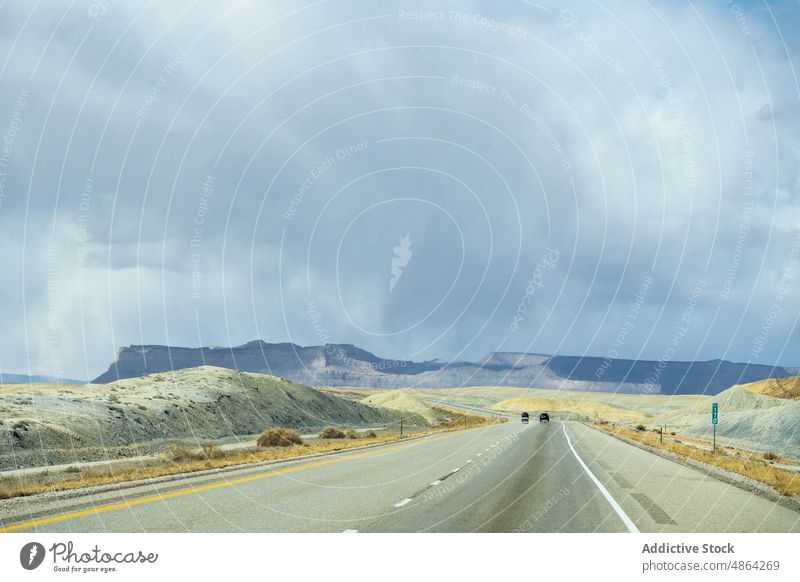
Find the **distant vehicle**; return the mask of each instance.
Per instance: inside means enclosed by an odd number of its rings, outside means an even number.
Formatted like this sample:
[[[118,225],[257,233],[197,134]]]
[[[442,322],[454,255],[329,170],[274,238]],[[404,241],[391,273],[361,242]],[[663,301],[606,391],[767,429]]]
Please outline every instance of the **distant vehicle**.
[[[549,414],[545,412],[541,412],[539,416],[539,421],[542,422],[549,422],[550,418],[549,419]]]
[[[521,422],[524,423],[528,423],[529,421],[529,413],[527,412],[523,412],[521,416]]]

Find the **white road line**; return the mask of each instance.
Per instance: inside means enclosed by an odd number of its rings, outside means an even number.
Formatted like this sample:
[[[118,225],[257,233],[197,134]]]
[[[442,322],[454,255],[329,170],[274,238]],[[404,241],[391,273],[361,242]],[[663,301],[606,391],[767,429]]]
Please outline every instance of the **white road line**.
[[[410,498],[406,498],[394,504],[394,507],[397,508],[401,507],[411,502],[413,500]]]
[[[640,533],[638,529],[631,519],[627,515],[622,508],[595,475],[594,475],[575,450],[564,425],[562,422],[562,428],[569,446],[573,454],[586,473],[592,480],[626,526],[629,532],[634,533]]]
[[[346,529],[345,531],[344,529],[342,533],[358,533],[358,530],[354,529]]]
[[[435,480],[429,485],[434,486],[435,486],[441,483],[443,481],[439,480]]]
[[[456,468],[450,473],[456,473],[456,472],[460,471],[461,468],[459,467],[460,468]]]
[[[473,462],[472,459],[470,459],[466,461],[466,464],[472,463]]]
[[[477,455],[478,457],[482,455],[482,453],[478,453]]]

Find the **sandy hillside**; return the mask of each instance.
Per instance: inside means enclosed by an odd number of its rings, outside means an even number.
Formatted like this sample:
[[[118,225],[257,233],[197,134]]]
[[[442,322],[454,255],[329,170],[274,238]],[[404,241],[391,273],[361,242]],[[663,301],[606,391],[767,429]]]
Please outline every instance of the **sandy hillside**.
[[[800,400],[776,397],[768,394],[783,394],[792,396],[799,379],[793,376],[774,383],[770,381],[734,386],[702,402],[652,418],[654,424],[666,424],[676,430],[693,435],[708,437],[713,433],[710,418],[711,402],[719,403],[719,421],[717,427],[717,437],[733,445],[760,451],[770,451],[800,458]]]
[[[79,389],[86,385],[64,383],[60,384],[52,383],[53,384],[44,383],[24,383],[22,384],[0,384],[0,395],[33,390],[46,390],[53,391],[62,390],[69,391],[72,389]]]
[[[722,444],[758,451],[771,451],[800,459],[800,400],[798,396],[800,377],[789,377],[734,386],[715,396],[622,394],[527,388],[495,387],[490,386],[448,389],[410,389],[402,392],[424,402],[442,405],[475,407],[509,411],[516,413],[523,411],[534,413],[545,411],[554,413],[556,418],[581,418],[587,420],[602,420],[634,426],[640,424],[653,428],[666,425],[669,432],[676,432],[679,439],[683,435],[709,440],[711,436],[710,411],[712,402],[718,402],[720,407],[720,422],[717,427],[717,434]],[[357,393],[370,394],[369,390],[362,390]]]
[[[556,412],[565,413],[592,418],[596,418],[611,421],[622,421],[642,418],[641,413],[609,405],[603,402],[598,402],[587,399],[572,399],[564,398],[558,399],[536,398],[518,398],[516,399],[504,400],[490,407],[496,410],[521,412],[526,411],[534,415],[543,412],[552,413]]]
[[[593,415],[598,411],[605,409],[620,417],[633,418],[637,416],[647,417],[708,400],[706,396],[682,395],[675,396],[659,395],[640,395],[528,388],[486,387],[472,387],[470,388],[426,390],[413,390],[408,392],[426,401],[432,400],[455,405],[484,407],[500,410],[505,406],[509,406],[508,410],[518,411],[528,408],[532,404],[519,404],[518,400],[536,399],[541,400],[540,406],[550,410],[565,410],[563,402],[568,402],[571,407],[581,407]]]
[[[77,458],[130,453],[122,449],[130,445],[178,439],[218,439],[258,433],[268,426],[283,425],[311,431],[328,424],[343,426],[381,425],[395,420],[396,412],[345,399],[275,377],[206,366],[123,380],[103,385],[59,386],[47,385],[29,386],[19,389],[5,387],[0,394],[0,468],[46,464],[50,462],[70,462]]]
[[[499,387],[487,387],[431,390],[427,389],[413,390],[408,392],[424,401],[433,401],[465,406],[477,406],[506,411],[538,413],[544,411],[554,413],[556,417],[608,421],[632,426],[642,424],[650,428],[666,425],[668,431],[677,433],[677,439],[684,435],[710,440],[712,429],[710,418],[711,402],[718,402],[720,409],[720,420],[716,430],[720,443],[756,451],[771,451],[800,459],[800,401],[797,396],[800,377],[791,377],[734,386],[714,396],[680,395],[642,395]]]
[[[791,376],[782,378],[773,378],[747,384],[741,385],[741,387],[751,392],[773,397],[785,399],[796,400],[800,399],[800,376]]]
[[[401,390],[388,390],[378,392],[360,400],[360,402],[364,404],[386,408],[399,411],[415,413],[421,416],[430,423],[435,423],[439,421],[443,415],[415,396]]]
[[[545,411],[566,417],[573,414],[580,418],[621,423],[630,425],[643,424],[650,428],[666,425],[671,432],[710,439],[712,432],[710,414],[712,401],[719,404],[719,421],[717,435],[721,443],[757,451],[769,451],[800,458],[800,401],[797,396],[800,378],[792,377],[734,386],[714,396],[690,396],[644,395],[503,388],[494,387],[411,392],[424,400],[434,396],[441,400],[468,405],[488,406],[496,410],[539,412]]]

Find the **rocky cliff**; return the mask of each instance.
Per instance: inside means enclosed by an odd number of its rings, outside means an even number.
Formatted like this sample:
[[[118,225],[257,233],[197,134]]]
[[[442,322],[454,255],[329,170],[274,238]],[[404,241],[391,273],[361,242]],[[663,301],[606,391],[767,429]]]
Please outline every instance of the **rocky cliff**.
[[[383,388],[489,386],[511,386],[635,393],[688,394],[715,394],[733,385],[798,374],[798,369],[735,363],[722,360],[699,362],[665,362],[515,353],[493,353],[476,362],[434,360],[421,362],[385,359],[351,345],[337,344],[305,347],[290,343],[271,344],[259,340],[231,348],[213,347],[191,348],[153,345],[135,345],[120,349],[116,362],[93,382],[102,383],[154,373],[206,365],[274,375],[312,386],[351,386]]]

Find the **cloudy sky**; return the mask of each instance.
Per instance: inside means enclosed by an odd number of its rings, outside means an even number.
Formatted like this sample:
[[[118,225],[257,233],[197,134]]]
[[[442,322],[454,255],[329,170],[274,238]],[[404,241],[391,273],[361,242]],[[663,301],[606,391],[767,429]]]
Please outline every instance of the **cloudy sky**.
[[[657,359],[715,359],[800,366],[797,322],[800,311],[800,92],[797,74],[800,9],[796,3],[704,2],[443,2],[437,3],[344,1],[134,2],[127,0],[59,2],[0,2],[0,322],[0,371],[92,378],[105,369],[119,347],[131,344],[237,345],[250,340],[352,343],[386,357],[474,359],[496,350]]]

